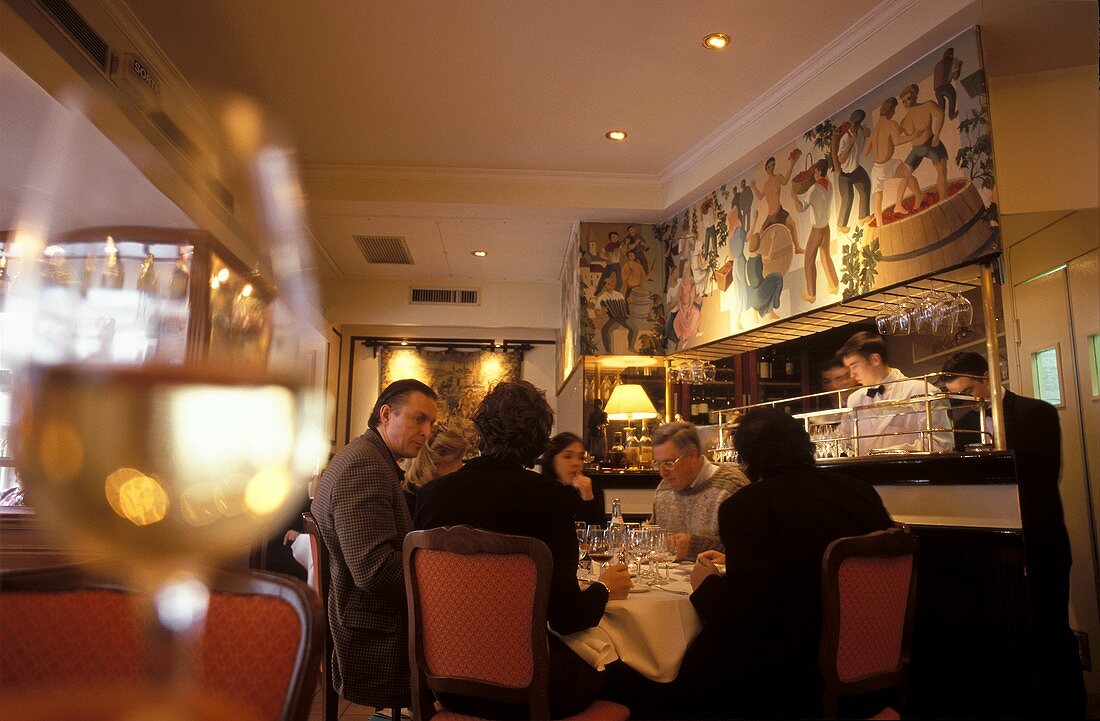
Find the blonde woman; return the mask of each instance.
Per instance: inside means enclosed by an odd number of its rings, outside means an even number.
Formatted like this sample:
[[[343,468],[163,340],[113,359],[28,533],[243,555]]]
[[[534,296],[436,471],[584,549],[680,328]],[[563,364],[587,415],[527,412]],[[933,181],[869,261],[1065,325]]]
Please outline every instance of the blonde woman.
[[[403,489],[411,517],[415,510],[417,493],[419,489],[434,479],[462,468],[464,456],[469,447],[468,440],[457,430],[450,427],[439,426],[433,430],[427,442],[411,461],[404,480]]]

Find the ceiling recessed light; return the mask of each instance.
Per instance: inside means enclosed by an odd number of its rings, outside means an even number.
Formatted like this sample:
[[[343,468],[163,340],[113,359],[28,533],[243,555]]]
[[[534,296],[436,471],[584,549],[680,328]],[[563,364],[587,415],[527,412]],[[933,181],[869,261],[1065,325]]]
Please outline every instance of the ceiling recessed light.
[[[476,257],[485,257],[487,256],[487,252],[483,250],[476,250],[472,252],[472,255]]]
[[[714,50],[721,50],[727,48],[730,42],[730,38],[728,35],[721,33],[713,33],[704,37],[701,41],[704,47]]]
[[[622,141],[626,139],[627,135],[626,131],[620,130],[611,130],[606,133],[605,136],[608,139],[614,141]]]

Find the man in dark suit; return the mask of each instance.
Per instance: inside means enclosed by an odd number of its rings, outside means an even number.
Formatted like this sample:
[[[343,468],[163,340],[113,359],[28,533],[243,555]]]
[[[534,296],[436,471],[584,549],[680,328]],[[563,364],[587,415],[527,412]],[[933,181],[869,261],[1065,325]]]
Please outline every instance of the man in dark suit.
[[[1071,549],[1058,487],[1061,464],[1061,439],[1059,418],[1055,407],[1043,401],[1022,396],[1006,390],[1002,402],[1007,448],[1015,452],[1019,501],[1024,538],[1039,697],[1039,708],[1050,717],[1083,717],[1085,710],[1086,698],[1076,639],[1069,627],[1068,612]],[[948,358],[943,368],[945,386],[951,392],[986,399],[990,398],[988,362],[981,354],[959,351]],[[978,431],[980,420],[976,411],[970,411],[955,423],[956,431]],[[957,434],[960,444],[974,442],[976,433]]]
[[[738,426],[734,442],[750,483],[719,506],[719,530],[727,552],[708,551],[701,554],[692,573],[692,603],[704,622],[704,629],[688,649],[676,682],[704,718],[765,717],[804,718],[821,716],[822,681],[817,667],[821,628],[821,570],[825,548],[836,538],[860,535],[894,526],[876,490],[860,480],[814,467],[813,445],[800,422],[774,408],[757,408],[746,414]],[[727,564],[727,574],[718,576],[715,561]]]
[[[402,473],[397,464],[398,459],[415,457],[426,443],[437,415],[435,391],[419,381],[408,379],[392,382],[378,397],[368,423],[368,430],[343,448],[331,459],[318,484],[311,510],[330,557],[330,581],[328,617],[334,643],[333,686],[342,697],[357,704],[398,709],[410,706],[411,693],[407,641],[407,615],[402,560],[403,541],[412,524],[401,487]]]
[[[466,524],[495,532],[533,537],[546,543],[554,559],[547,616],[549,625],[556,633],[569,634],[598,624],[609,598],[626,598],[631,584],[625,564],[613,565],[583,592],[576,580],[577,546],[573,517],[581,500],[574,489],[527,469],[546,447],[554,417],[542,391],[525,381],[498,384],[484,399],[473,416],[481,456],[467,462],[461,469],[433,481],[420,490],[415,515],[416,529]],[[563,643],[556,635],[549,636],[550,667],[549,684],[550,709],[552,718],[573,715],[594,701],[602,677]],[[491,718],[526,718],[526,710],[447,694],[441,700],[448,710]]]

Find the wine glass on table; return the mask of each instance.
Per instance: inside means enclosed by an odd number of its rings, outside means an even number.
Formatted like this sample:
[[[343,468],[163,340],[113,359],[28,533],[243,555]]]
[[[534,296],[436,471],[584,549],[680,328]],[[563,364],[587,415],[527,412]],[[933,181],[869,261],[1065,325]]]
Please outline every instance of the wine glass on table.
[[[31,505],[62,543],[111,560],[110,570],[130,580],[147,643],[147,687],[162,692],[140,696],[159,699],[154,708],[135,709],[132,718],[186,719],[199,695],[194,667],[209,598],[204,568],[234,556],[246,556],[250,547],[292,512],[293,489],[310,477],[318,459],[327,453],[320,391],[310,383],[309,358],[323,343],[312,322],[317,306],[302,199],[291,148],[257,104],[237,97],[219,104],[206,147],[213,148],[200,167],[220,170],[220,183],[233,191],[239,216],[208,234],[193,227],[142,229],[121,196],[95,210],[103,226],[77,227],[66,212],[75,199],[84,203],[111,190],[80,133],[95,132],[86,118],[100,111],[85,97],[75,104],[52,106],[42,123],[43,140],[25,182],[8,248],[10,281],[6,301],[5,349],[14,365],[15,459]],[[226,246],[248,257],[231,259]]]
[[[595,576],[599,577],[602,573],[604,569],[604,565],[610,561],[613,556],[610,544],[610,538],[608,529],[604,529],[599,526],[593,525],[588,527],[588,557],[597,564],[597,568],[593,572]]]
[[[667,585],[670,581],[668,569],[669,564],[675,560],[675,535],[668,530],[656,529],[651,537],[651,544],[650,559],[658,564],[658,569],[655,573],[652,585],[657,586]],[[661,578],[659,569],[662,563],[665,568],[665,577]]]
[[[588,541],[588,527],[586,523],[582,521],[574,521],[576,535],[578,543],[578,575],[582,574],[583,570],[583,561],[587,555],[589,550]]]

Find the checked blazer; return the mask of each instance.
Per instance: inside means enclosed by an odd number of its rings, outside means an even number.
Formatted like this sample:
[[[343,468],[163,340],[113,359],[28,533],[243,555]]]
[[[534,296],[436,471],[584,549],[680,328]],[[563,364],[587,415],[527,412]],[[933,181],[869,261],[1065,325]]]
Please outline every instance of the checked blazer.
[[[333,683],[340,696],[357,704],[379,707],[408,707],[410,703],[410,681],[407,641],[407,614],[402,564],[402,543],[411,526],[411,518],[400,486],[403,473],[379,434],[371,429],[340,450],[328,465],[319,482],[311,511],[329,553],[331,578],[328,602],[328,618],[334,640]]]

